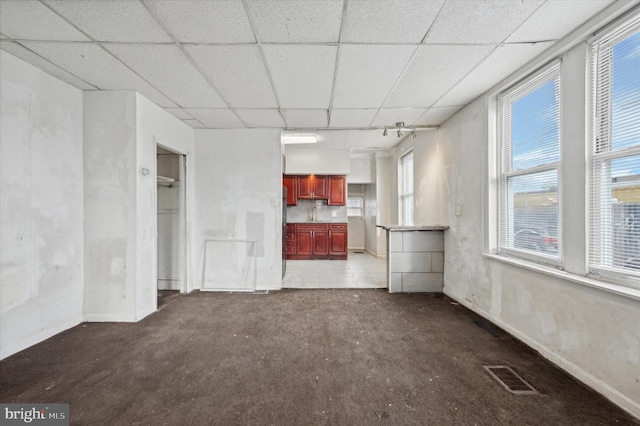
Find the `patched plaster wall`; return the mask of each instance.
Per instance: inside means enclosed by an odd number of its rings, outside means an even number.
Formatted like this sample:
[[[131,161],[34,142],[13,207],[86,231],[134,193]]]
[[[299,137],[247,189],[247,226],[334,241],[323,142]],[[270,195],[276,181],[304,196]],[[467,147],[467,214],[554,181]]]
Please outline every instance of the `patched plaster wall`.
[[[5,52],[0,50],[0,343],[0,359],[82,322],[83,272],[84,253],[82,224],[84,216],[83,201],[82,136],[83,114],[82,91],[55,78]]]

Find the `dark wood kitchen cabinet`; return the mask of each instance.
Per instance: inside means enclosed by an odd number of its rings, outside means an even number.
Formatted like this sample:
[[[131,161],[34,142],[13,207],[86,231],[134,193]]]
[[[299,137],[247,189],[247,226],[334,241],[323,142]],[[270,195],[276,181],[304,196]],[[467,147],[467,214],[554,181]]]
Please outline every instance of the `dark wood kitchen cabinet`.
[[[328,205],[337,206],[344,206],[346,203],[346,176],[342,175],[337,176],[328,176],[327,180],[328,192]]]
[[[329,256],[347,256],[348,245],[347,230],[347,224],[329,224]]]
[[[287,224],[286,246],[287,259],[347,259],[347,224],[307,223],[299,223],[297,224]]]
[[[298,176],[298,199],[327,199],[327,180],[326,176],[318,175],[307,175],[303,176]]]
[[[283,175],[283,185],[287,187],[287,206],[298,206],[298,199],[309,200],[327,200],[327,205],[336,206],[342,206],[346,205],[346,175]]]
[[[298,178],[295,176],[288,176],[284,175],[283,178],[283,186],[287,188],[287,206],[296,206],[298,198]]]

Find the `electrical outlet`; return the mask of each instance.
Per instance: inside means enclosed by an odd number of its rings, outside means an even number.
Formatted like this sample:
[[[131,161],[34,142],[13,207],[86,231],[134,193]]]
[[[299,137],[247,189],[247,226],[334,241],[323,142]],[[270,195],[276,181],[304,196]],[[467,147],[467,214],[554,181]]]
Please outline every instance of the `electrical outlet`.
[[[455,209],[455,214],[456,216],[460,216],[461,214],[461,206],[458,204],[456,204]]]
[[[331,213],[331,217],[337,217],[337,212],[333,211]]]

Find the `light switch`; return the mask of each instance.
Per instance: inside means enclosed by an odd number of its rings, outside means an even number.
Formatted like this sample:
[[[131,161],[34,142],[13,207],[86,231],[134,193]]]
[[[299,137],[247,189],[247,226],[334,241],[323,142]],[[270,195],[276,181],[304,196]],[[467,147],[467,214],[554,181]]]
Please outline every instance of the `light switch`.
[[[455,214],[456,216],[460,216],[461,214],[461,206],[458,204],[456,204],[455,209]]]

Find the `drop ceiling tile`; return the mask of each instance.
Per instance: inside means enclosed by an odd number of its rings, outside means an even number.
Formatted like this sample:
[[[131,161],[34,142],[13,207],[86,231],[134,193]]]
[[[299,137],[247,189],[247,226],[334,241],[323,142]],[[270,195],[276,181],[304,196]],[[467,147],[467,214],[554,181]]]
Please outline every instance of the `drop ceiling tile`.
[[[401,73],[416,48],[415,46],[405,45],[384,46],[380,45],[344,45],[340,47],[339,61],[333,105],[334,108],[379,108]]]
[[[36,0],[3,0],[0,4],[1,11],[0,16],[0,27],[3,33],[14,39],[33,40],[68,41],[87,41],[90,39],[57,15],[45,5]]]
[[[248,127],[253,128],[282,128],[286,127],[284,120],[277,109],[236,109],[236,112]]]
[[[429,107],[435,102],[470,71],[496,47],[489,45],[476,46],[466,45],[425,45],[419,47],[418,51],[408,68],[403,75],[387,101],[384,107]]]
[[[140,2],[127,0],[103,0],[63,1],[46,0],[47,4],[83,31],[98,41],[127,42],[171,42],[172,40]]]
[[[426,43],[501,43],[545,1],[543,0],[523,0],[515,1],[493,0],[478,1],[458,0],[451,0],[446,3],[427,38]]]
[[[207,77],[221,93],[232,108],[277,108],[278,106],[271,84],[258,47],[254,46],[186,46],[184,47]]]
[[[191,127],[197,129],[203,129],[207,127],[205,126],[197,120],[191,119],[183,119],[182,121],[187,124]]]
[[[181,108],[165,108],[165,110],[173,115],[177,118],[178,118],[182,120],[186,120],[193,119],[193,117],[187,112],[183,109]]]
[[[254,43],[255,39],[248,17],[241,1],[213,1],[191,0],[167,0],[159,1],[153,0],[144,2],[150,10],[180,42],[191,43]]]
[[[37,54],[15,42],[4,41],[0,43],[0,49],[10,53],[19,58],[35,66],[51,75],[80,89],[87,90],[96,89],[96,87],[89,84]]]
[[[377,112],[377,109],[333,109],[331,112],[330,123],[330,127],[368,127],[373,119]]]
[[[245,0],[247,8],[255,27],[258,38],[261,42],[272,43],[337,42],[339,41],[343,4],[343,0],[317,0],[313,1],[283,0],[276,1],[268,0]]]
[[[330,103],[337,48],[336,46],[300,46],[268,45],[263,47],[266,60],[272,76],[281,108],[328,108]]]
[[[290,109],[288,110],[282,110],[287,126],[291,128],[304,128],[327,127],[327,110],[323,109]]]
[[[435,107],[452,106],[460,106],[465,105],[485,92],[552,45],[553,41],[546,43],[538,43],[534,45],[523,44],[513,45],[506,45],[496,48],[485,60],[450,91],[434,104]]]
[[[350,0],[347,5],[347,10],[342,32],[341,42],[394,43],[420,43],[435,19],[445,0],[424,2],[424,0]]]
[[[95,44],[23,42],[26,47],[83,80],[101,89],[110,90],[136,90],[157,104],[163,107],[176,107],[173,102],[99,46]]]
[[[412,125],[440,125],[462,108],[462,106],[454,106],[450,107],[429,108],[423,115],[412,123]]]
[[[202,123],[208,128],[219,129],[245,128],[245,126],[230,109],[192,109],[190,108],[186,110],[189,114]]]
[[[426,112],[426,109],[396,108],[392,109],[381,109],[373,121],[372,126],[380,126],[393,127],[398,122],[404,122],[406,127],[408,126]]]
[[[316,133],[318,142],[318,146],[323,149],[345,149],[345,145],[348,135],[349,131],[319,131],[314,133]]]
[[[608,5],[612,3],[612,0],[564,0],[562,1],[547,1],[506,40],[508,42],[523,42],[553,40],[560,39],[568,34]]]
[[[105,44],[106,48],[144,78],[168,96],[181,107],[188,108],[223,108],[227,106],[220,96],[197,70],[179,48],[173,45],[140,45],[118,44]]]

